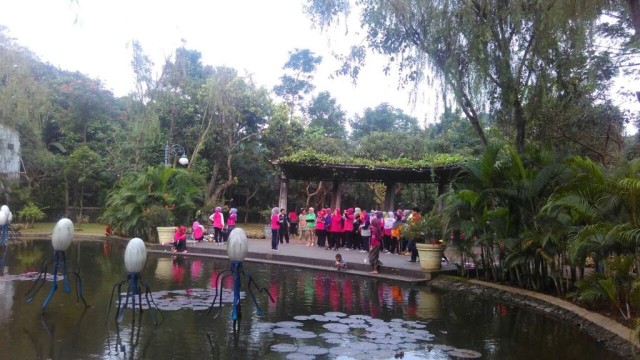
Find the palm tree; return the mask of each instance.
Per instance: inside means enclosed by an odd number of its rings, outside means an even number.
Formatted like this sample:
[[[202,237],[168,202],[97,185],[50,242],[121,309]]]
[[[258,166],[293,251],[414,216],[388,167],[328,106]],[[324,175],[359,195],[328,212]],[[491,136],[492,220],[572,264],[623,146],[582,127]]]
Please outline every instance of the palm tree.
[[[101,220],[111,225],[114,232],[126,236],[140,236],[149,241],[156,239],[156,235],[153,229],[157,226],[172,226],[176,223],[185,224],[192,220],[197,208],[201,207],[203,203],[204,181],[201,177],[187,170],[160,166],[148,167],[144,173],[130,173],[124,176],[114,187],[107,196],[106,207]]]

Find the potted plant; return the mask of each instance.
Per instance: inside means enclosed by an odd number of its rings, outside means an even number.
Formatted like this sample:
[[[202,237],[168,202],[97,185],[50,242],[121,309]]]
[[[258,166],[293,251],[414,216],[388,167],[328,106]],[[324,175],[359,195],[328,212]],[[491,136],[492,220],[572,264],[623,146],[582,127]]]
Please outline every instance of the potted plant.
[[[156,229],[158,243],[162,244],[173,241],[175,230],[175,226],[168,226],[166,225],[175,223],[175,218],[171,210],[168,206],[156,205],[152,205],[145,209],[144,208],[143,219],[148,229]],[[149,242],[157,242],[153,238],[153,231],[149,231],[150,238]]]
[[[416,243],[417,248],[420,261],[420,265],[422,269],[431,271],[440,270],[442,258],[446,247],[442,241],[442,236],[445,224],[443,215],[432,210],[430,213],[424,215],[420,221],[411,223],[403,229],[403,236],[409,239],[413,239]]]

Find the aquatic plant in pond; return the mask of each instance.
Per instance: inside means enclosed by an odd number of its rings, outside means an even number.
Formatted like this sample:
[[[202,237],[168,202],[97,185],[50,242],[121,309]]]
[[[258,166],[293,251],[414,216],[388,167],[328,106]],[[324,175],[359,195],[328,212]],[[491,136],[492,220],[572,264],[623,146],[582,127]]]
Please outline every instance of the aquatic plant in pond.
[[[261,327],[271,330],[276,336],[277,343],[271,345],[270,350],[279,353],[286,353],[286,359],[307,359],[312,360],[325,355],[342,359],[372,359],[405,358],[422,359],[426,356],[437,359],[444,358],[479,358],[483,355],[476,350],[458,348],[434,342],[436,336],[428,330],[428,323],[424,322],[399,319],[395,318],[389,321],[373,318],[367,315],[349,315],[339,312],[328,312],[323,314],[294,316],[295,321],[283,321],[276,323],[260,323]],[[298,339],[316,339],[321,339],[320,345],[308,345]]]

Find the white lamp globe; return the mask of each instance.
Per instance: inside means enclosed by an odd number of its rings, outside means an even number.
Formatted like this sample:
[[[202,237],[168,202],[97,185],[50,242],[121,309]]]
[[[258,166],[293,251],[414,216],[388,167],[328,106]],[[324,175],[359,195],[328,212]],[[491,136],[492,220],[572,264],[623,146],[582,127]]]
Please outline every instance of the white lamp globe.
[[[187,157],[184,155],[182,155],[178,161],[179,163],[180,164],[184,166],[188,165],[189,161]]]
[[[141,272],[145,265],[147,257],[147,251],[144,243],[142,239],[138,238],[132,238],[129,242],[126,247],[124,257],[125,267],[129,273],[137,273]]]
[[[248,253],[248,241],[247,236],[245,232],[242,228],[234,228],[229,235],[228,246],[228,253],[230,260],[235,261],[243,261]]]
[[[7,205],[3,205],[0,207],[0,211],[2,211],[8,213],[10,212],[10,210],[8,206]]]
[[[0,226],[6,225],[8,220],[8,215],[4,211],[0,211]]]
[[[53,230],[52,235],[52,242],[54,250],[65,251],[69,246],[71,244],[74,233],[74,226],[71,220],[67,218],[63,218],[57,222]]]

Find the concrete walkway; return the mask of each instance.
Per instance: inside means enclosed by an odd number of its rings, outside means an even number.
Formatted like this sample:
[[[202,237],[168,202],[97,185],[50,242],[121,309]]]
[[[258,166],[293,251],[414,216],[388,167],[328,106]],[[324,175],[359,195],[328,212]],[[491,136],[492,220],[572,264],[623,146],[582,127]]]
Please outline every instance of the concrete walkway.
[[[335,255],[339,252],[348,263],[348,272],[362,276],[367,276],[412,283],[424,283],[431,275],[420,268],[420,264],[408,262],[409,256],[380,253],[380,260],[383,265],[379,274],[370,274],[371,268],[368,262],[368,253],[355,250],[340,249],[339,251],[329,250],[315,246],[311,247],[292,241],[288,244],[279,244],[278,251],[271,250],[271,241],[264,239],[249,239],[249,252],[245,261],[281,264],[286,264],[299,267],[322,269],[329,271],[337,271],[333,266],[335,262]],[[219,258],[227,258],[226,243],[218,245],[204,241],[199,243],[188,242],[186,256],[209,256]],[[153,244],[148,247],[151,252],[171,252],[171,246]],[[455,266],[444,263],[442,272],[455,272]]]

